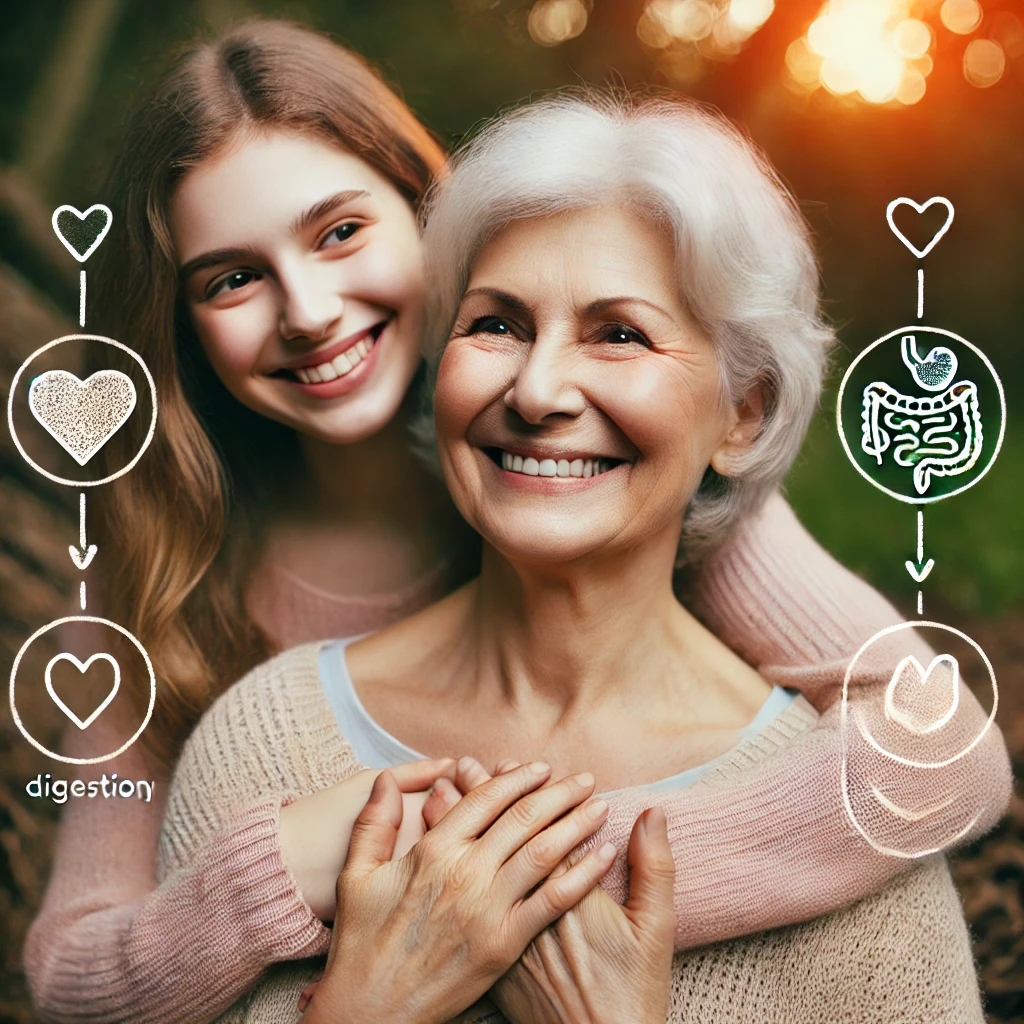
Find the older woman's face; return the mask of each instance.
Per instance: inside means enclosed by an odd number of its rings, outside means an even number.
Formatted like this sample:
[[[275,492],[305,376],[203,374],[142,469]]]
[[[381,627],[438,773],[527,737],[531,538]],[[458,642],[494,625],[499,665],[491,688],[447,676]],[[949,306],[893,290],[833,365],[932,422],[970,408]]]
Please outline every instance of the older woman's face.
[[[628,209],[607,205],[510,224],[488,243],[476,259],[438,375],[435,408],[439,452],[450,489],[462,513],[487,541],[510,558],[541,563],[562,562],[597,552],[629,548],[659,535],[673,551],[687,506],[709,464],[726,473],[739,415],[725,396],[711,343],[680,296],[671,233]]]

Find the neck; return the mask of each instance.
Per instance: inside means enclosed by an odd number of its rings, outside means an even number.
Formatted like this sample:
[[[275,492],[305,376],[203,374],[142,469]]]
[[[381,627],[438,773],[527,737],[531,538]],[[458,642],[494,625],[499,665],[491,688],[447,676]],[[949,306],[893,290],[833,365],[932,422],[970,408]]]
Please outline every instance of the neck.
[[[470,630],[481,677],[495,682],[510,705],[537,702],[553,706],[557,718],[610,697],[622,700],[624,678],[637,680],[637,685],[660,687],[666,678],[679,679],[679,656],[686,646],[693,620],[677,601],[672,590],[672,573],[679,529],[673,527],[638,549],[548,568],[515,564],[485,544],[481,575],[473,592]]]
[[[381,431],[361,441],[343,445],[331,444],[303,435],[300,444],[304,470],[301,501],[289,500],[289,513],[299,509],[303,519],[345,524],[403,522],[417,509],[420,516],[424,510],[438,506],[438,496],[443,494],[443,485],[433,477],[411,449],[412,439],[407,426],[411,412],[411,400],[407,399],[397,416]]]

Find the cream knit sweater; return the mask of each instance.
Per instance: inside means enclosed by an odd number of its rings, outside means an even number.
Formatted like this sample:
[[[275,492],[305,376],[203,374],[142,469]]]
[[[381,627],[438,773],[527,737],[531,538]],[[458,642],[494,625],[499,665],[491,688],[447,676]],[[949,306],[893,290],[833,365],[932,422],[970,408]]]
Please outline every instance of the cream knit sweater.
[[[675,957],[670,1021],[748,1024],[981,1024],[984,1020],[966,925],[943,857],[930,857],[871,897],[843,910],[818,918],[809,902],[806,923],[684,952]],[[290,650],[252,672],[213,706],[188,742],[175,774],[160,842],[160,875],[187,868],[213,835],[236,817],[240,808],[269,803],[279,807],[282,796],[308,794],[341,781],[361,768],[337,726],[322,690],[316,664],[317,643]],[[719,829],[730,820],[739,848],[755,841],[743,837],[742,792],[749,798],[751,780],[785,754],[793,738],[814,727],[818,714],[800,697],[781,716],[719,761],[684,797],[664,795],[670,837],[695,825],[688,811],[704,797],[706,809],[716,807]],[[308,960],[273,966],[256,988],[233,1005],[220,1019],[234,1024],[267,1024],[299,1020],[298,997],[318,963]],[[595,841],[610,839],[623,850],[636,808],[646,802],[640,793],[618,804]],[[484,1000],[459,1017],[460,1023],[500,1024],[505,1019]],[[800,777],[807,760],[802,755],[786,768],[801,783],[794,795],[826,780]],[[313,947],[325,952],[328,934],[315,920],[308,921]],[[625,885],[621,865],[606,887],[621,899]],[[782,816],[790,809],[776,791],[770,798]],[[709,862],[698,869],[713,876],[719,866]]]

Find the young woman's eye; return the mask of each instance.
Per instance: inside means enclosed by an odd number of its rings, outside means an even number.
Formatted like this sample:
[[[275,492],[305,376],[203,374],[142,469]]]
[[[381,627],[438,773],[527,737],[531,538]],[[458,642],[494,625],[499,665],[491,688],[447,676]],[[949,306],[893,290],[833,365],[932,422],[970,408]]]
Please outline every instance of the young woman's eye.
[[[321,248],[327,248],[342,244],[347,241],[359,230],[362,225],[354,222],[346,222],[338,226],[330,231],[321,244]]]
[[[633,343],[645,346],[649,346],[649,341],[642,333],[634,329],[621,324],[616,324],[609,327],[605,332],[602,340],[615,344],[629,344]]]
[[[224,291],[236,291],[261,278],[262,275],[246,270],[239,270],[231,273],[214,282],[207,290],[206,298],[212,298]]]
[[[467,333],[471,335],[478,334],[490,334],[502,336],[513,336],[514,332],[509,322],[500,316],[488,315],[476,319],[471,325]]]

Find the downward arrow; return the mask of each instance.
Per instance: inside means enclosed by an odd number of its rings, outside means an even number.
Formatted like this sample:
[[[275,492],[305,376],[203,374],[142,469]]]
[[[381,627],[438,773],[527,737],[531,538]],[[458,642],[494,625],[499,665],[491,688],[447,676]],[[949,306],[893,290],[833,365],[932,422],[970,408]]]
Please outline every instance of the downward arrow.
[[[79,546],[70,545],[68,549],[70,557],[80,572],[86,570],[91,563],[97,552],[97,545],[88,543],[86,533],[86,498],[85,493],[81,491],[79,506],[80,513],[79,530]],[[83,609],[85,607],[83,598]]]
[[[80,550],[71,544],[68,549],[70,556],[76,567],[81,571],[86,570],[91,563],[98,550],[96,544],[89,544],[88,547]]]
[[[927,578],[935,564],[934,559],[930,558],[925,563],[915,562],[908,560],[905,563],[907,571],[916,582],[921,583]]]

